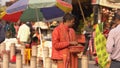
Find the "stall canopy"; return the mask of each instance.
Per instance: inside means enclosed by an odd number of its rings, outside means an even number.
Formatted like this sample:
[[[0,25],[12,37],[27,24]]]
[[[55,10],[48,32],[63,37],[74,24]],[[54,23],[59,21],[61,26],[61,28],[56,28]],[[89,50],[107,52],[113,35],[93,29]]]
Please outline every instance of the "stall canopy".
[[[108,1],[116,3],[120,3],[120,0],[108,0]]]
[[[101,6],[104,6],[112,8],[118,8],[119,10],[120,6],[120,3],[116,3],[112,2],[109,0],[100,0],[99,3]]]

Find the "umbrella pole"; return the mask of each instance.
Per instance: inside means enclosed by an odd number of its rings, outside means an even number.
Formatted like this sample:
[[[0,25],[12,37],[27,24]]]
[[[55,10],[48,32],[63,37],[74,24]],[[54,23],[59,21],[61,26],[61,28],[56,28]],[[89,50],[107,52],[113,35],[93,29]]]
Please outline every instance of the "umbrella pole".
[[[37,21],[39,21],[38,10],[36,7],[35,11],[36,9],[36,15]]]
[[[42,35],[41,37],[41,31],[39,27],[39,31],[40,39],[40,44],[42,44],[42,37],[41,39]]]

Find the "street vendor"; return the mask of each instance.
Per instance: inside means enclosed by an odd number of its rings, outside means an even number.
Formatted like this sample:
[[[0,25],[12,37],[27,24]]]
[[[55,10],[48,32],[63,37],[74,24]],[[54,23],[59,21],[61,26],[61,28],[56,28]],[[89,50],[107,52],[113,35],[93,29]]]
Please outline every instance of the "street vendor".
[[[55,61],[57,61],[57,67],[60,68],[70,68],[71,67],[70,63],[71,61],[70,60],[71,58],[70,57],[69,46],[74,46],[78,44],[78,42],[76,40],[75,32],[71,27],[73,26],[75,19],[75,18],[72,14],[68,13],[63,17],[63,22],[54,29],[52,35],[52,59]]]

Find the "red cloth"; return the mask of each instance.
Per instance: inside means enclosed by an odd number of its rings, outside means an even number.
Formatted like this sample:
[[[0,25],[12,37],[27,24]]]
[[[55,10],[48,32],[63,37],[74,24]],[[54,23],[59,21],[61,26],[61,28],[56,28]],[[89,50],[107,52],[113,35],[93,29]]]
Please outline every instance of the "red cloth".
[[[11,60],[12,63],[15,63],[16,61],[16,56],[14,55]]]
[[[109,30],[107,29],[106,28],[103,32],[103,34],[106,36],[104,37],[108,37]]]
[[[30,47],[32,48],[32,46],[36,46],[39,45],[35,42],[32,42]]]
[[[69,48],[69,41],[75,41],[76,40],[75,31],[71,28],[69,28],[62,23],[57,27],[55,28],[52,34],[52,59],[59,60],[63,60],[63,64],[64,62],[63,68],[69,68],[67,67],[70,61],[69,62],[70,58],[70,54],[68,46]]]

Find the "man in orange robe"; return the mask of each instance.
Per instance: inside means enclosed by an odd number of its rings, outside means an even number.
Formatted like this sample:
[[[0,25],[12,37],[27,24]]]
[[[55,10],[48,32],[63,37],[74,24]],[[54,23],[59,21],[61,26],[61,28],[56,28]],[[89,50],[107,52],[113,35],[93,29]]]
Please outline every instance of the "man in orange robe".
[[[60,68],[70,68],[71,66],[71,62],[70,64],[71,61],[69,47],[72,46],[77,45],[78,44],[76,40],[75,31],[71,28],[74,23],[75,19],[73,15],[69,13],[67,13],[63,18],[63,23],[60,23],[60,25],[56,27],[53,31],[52,36],[52,59],[56,61],[57,61],[57,67]]]

